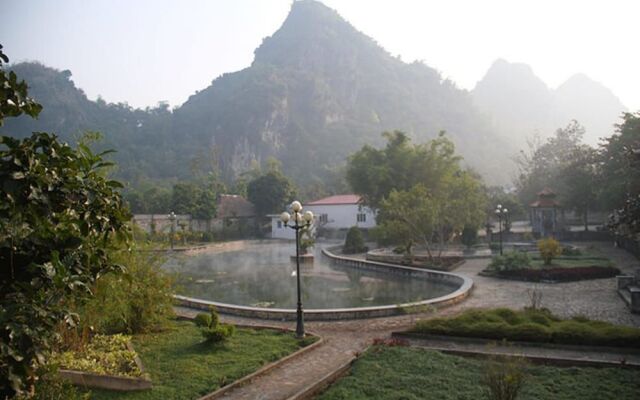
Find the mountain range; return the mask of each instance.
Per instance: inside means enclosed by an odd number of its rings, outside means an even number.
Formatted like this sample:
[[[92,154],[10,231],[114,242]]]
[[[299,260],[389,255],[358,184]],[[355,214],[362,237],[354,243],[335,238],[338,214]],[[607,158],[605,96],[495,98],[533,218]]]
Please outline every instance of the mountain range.
[[[360,32],[331,9],[313,0],[295,1],[282,26],[256,49],[253,63],[245,69],[218,77],[206,88],[193,94],[186,102],[172,111],[165,105],[146,110],[134,109],[124,104],[108,104],[102,100],[92,101],[72,82],[70,71],[58,71],[37,63],[17,63],[10,68],[30,84],[30,94],[45,107],[38,120],[22,117],[6,121],[0,133],[23,137],[34,131],[51,131],[72,142],[85,130],[102,131],[104,138],[99,147],[116,149],[117,176],[135,185],[145,179],[170,180],[185,179],[215,170],[227,181],[273,156],[281,161],[285,172],[300,184],[319,185],[335,172],[348,156],[365,144],[383,145],[382,131],[403,130],[416,142],[425,142],[445,130],[469,165],[480,173],[492,184],[509,182],[513,170],[511,158],[521,147],[525,137],[536,130],[549,134],[575,118],[587,125],[589,133],[611,134],[610,127],[624,108],[609,90],[583,76],[576,76],[553,92],[524,65],[497,61],[473,91],[462,90],[431,67],[420,62],[406,63],[388,53],[371,38]]]

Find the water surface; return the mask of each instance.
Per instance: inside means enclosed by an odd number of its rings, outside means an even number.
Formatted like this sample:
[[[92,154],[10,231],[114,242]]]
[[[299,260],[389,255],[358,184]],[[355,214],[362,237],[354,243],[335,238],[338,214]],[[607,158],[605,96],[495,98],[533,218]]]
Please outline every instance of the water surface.
[[[179,294],[200,299],[246,306],[293,309],[296,305],[296,290],[295,263],[290,261],[290,256],[295,253],[295,244],[285,241],[268,241],[259,243],[250,243],[242,250],[219,253],[207,252],[190,255],[178,255],[167,262],[165,269],[178,273],[177,290]],[[324,245],[318,244],[315,251],[315,260],[313,264],[301,264],[302,303],[305,309],[348,308],[399,304],[424,300],[448,294],[457,288],[437,282],[380,272],[362,271],[351,267],[338,265],[322,255],[319,249]]]

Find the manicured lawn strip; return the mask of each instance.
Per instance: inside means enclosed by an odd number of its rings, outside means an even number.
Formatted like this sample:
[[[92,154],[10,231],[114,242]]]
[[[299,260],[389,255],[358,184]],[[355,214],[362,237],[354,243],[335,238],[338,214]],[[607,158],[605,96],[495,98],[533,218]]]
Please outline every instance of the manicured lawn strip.
[[[526,310],[516,311],[505,308],[482,310],[468,310],[455,317],[431,319],[417,322],[410,332],[440,335],[470,337],[498,340],[521,341],[562,344],[614,346],[640,348],[640,329],[636,328],[615,325],[600,321],[592,321],[582,317],[577,317],[567,320],[561,319],[553,315],[547,310]]]
[[[339,380],[320,396],[320,400],[396,399],[417,400],[473,400],[486,398],[482,382],[486,361],[449,355],[417,348],[403,347],[374,346],[355,362],[351,374]],[[527,366],[526,371],[528,376],[518,400],[576,400],[595,399],[628,400],[636,399],[640,389],[640,371],[636,370],[616,368],[560,368],[541,366]]]
[[[298,350],[301,346],[292,333],[281,331],[238,328],[235,335],[226,342],[211,345],[204,343],[200,330],[191,321],[175,321],[170,331],[133,336],[133,344],[153,382],[153,389],[148,391],[122,393],[113,391],[93,390],[92,399],[192,399],[202,396],[253,372],[266,364],[277,360]]]

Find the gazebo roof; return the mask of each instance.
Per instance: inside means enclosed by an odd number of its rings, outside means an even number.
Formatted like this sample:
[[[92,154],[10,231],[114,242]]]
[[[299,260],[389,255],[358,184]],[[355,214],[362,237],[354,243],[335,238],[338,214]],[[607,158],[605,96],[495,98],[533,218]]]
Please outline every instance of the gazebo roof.
[[[534,208],[559,208],[560,204],[555,200],[556,194],[550,188],[546,187],[543,190],[537,193],[538,199],[529,205]]]

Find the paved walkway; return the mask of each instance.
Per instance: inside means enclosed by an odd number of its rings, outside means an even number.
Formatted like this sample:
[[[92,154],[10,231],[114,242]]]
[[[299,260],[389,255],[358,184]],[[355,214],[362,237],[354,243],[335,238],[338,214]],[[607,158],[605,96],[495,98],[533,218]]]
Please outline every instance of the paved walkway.
[[[445,315],[452,315],[469,308],[502,306],[514,308],[521,308],[531,303],[527,293],[534,289],[542,293],[542,306],[550,309],[558,315],[566,317],[581,315],[614,323],[640,327],[640,315],[631,314],[617,294],[615,279],[603,279],[570,283],[550,284],[536,284],[496,279],[476,275],[488,265],[489,259],[469,260],[453,272],[463,274],[474,280],[475,288],[470,297],[461,303],[431,314],[416,314],[394,317],[346,321],[315,321],[306,323],[306,329],[323,337],[325,342],[320,346],[254,380],[250,383],[227,393],[224,399],[286,399],[335,370],[368,347],[374,338],[387,338],[392,331],[405,330],[414,324],[416,320]],[[612,259],[623,272],[629,272],[640,264],[634,257],[623,251],[595,242],[595,247]],[[269,325],[294,328],[295,322],[266,321],[221,315],[222,322],[249,325]],[[195,315],[197,311],[179,308],[179,314]]]

